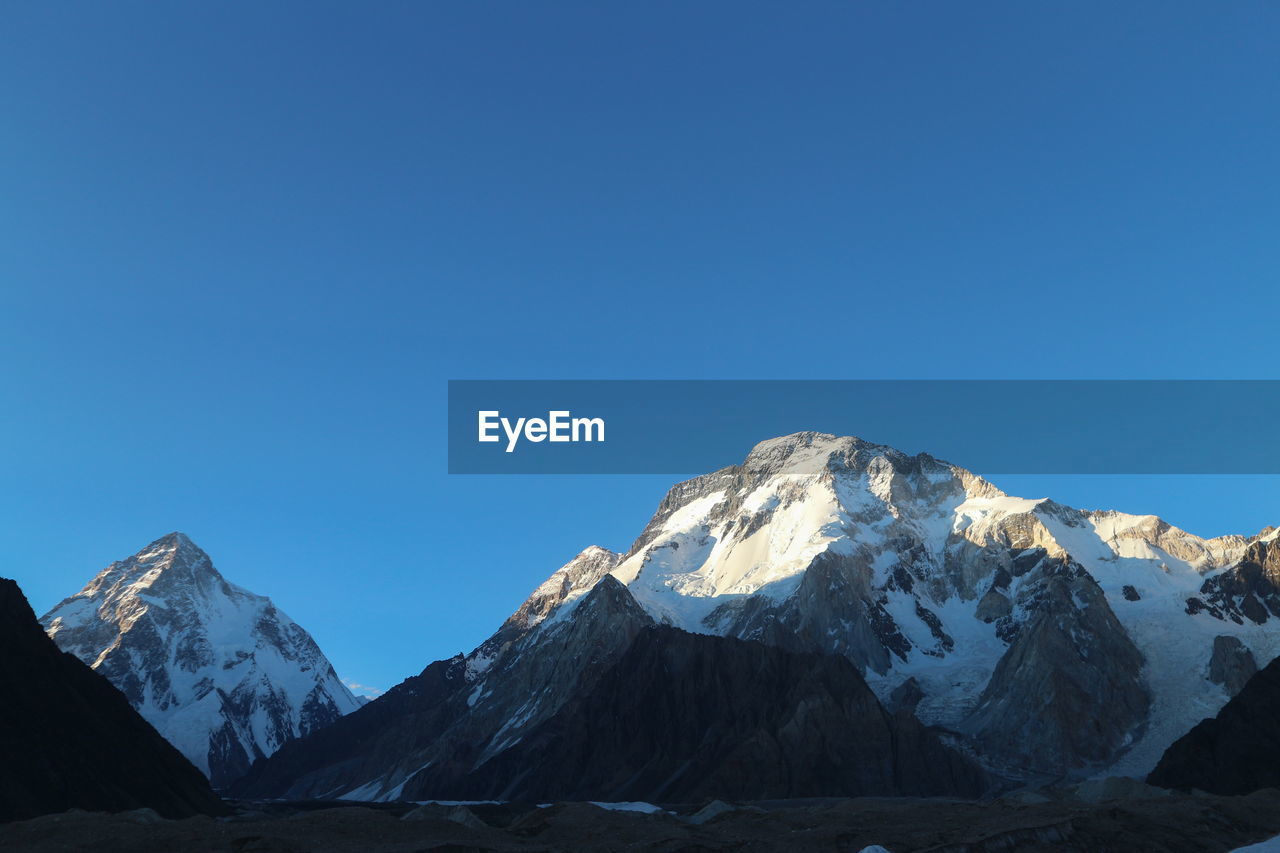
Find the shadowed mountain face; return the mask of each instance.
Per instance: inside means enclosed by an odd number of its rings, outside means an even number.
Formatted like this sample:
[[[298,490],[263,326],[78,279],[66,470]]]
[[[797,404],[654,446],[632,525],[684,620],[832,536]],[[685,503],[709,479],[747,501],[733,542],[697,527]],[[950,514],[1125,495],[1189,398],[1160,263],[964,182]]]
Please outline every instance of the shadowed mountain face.
[[[520,740],[524,732],[553,715],[563,704],[595,682],[621,655],[640,631],[653,623],[618,581],[597,575],[583,581],[594,585],[577,603],[571,619],[506,626],[485,645],[492,656],[462,656],[432,664],[423,673],[400,684],[375,701],[309,737],[291,742],[265,762],[258,762],[232,790],[239,797],[402,799],[425,784],[450,787],[476,767]],[[476,683],[483,672],[485,684]]]
[[[60,652],[42,628],[15,582],[0,578],[0,820],[14,820],[75,808],[96,811],[117,811],[148,807],[169,818],[222,813],[226,810],[200,772],[154,730],[130,705],[124,695],[74,656]]]
[[[1245,794],[1264,788],[1280,788],[1280,658],[1251,677],[1237,695],[1223,707],[1216,717],[1204,720],[1170,747],[1148,779],[1150,784],[1168,788],[1195,789],[1223,795]]]
[[[387,767],[413,767],[384,799],[501,799],[694,800],[705,797],[767,798],[830,795],[930,795],[979,796],[991,786],[987,776],[908,714],[891,715],[883,709],[854,666],[846,658],[788,651],[758,643],[689,633],[649,623],[621,585],[608,578],[597,585],[578,609],[579,638],[595,637],[607,624],[612,640],[591,649],[562,636],[554,648],[518,657],[506,683],[528,683],[518,669],[553,659],[582,662],[582,653],[594,654],[595,673],[579,673],[564,682],[549,677],[542,690],[521,687],[515,695],[494,700],[499,715],[472,710],[479,701],[468,687],[465,658],[439,662],[360,711],[256,764],[234,793],[251,797],[366,796],[377,789],[357,782],[387,775]],[[556,695],[553,712],[518,736],[503,736],[540,695]]]
[[[884,710],[853,665],[844,657],[791,652],[753,642],[690,633],[656,625],[641,632],[616,664],[587,691],[504,752],[457,780],[421,778],[405,788],[409,799],[442,798],[450,791],[475,799],[572,800],[691,802],[720,796],[746,800],[816,796],[911,795],[980,796],[991,784],[982,771],[938,740],[908,712],[894,716]]]

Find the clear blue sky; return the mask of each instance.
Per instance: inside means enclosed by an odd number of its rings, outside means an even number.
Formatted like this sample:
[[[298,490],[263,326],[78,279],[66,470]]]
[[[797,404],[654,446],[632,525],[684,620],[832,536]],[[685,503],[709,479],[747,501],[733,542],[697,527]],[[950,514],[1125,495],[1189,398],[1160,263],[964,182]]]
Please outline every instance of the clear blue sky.
[[[464,478],[443,473],[446,378],[1275,378],[1280,300],[1280,5],[1250,0],[1234,3],[483,3],[8,3],[0,20],[0,573],[19,579],[39,611],[79,588],[96,570],[174,528],[190,533],[232,580],[269,595],[315,635],[345,677],[382,688],[484,638],[547,573],[589,543],[625,549],[668,486],[668,478]],[[1273,478],[995,478],[1011,492],[1162,515],[1198,533],[1250,532],[1280,520],[1280,488]]]

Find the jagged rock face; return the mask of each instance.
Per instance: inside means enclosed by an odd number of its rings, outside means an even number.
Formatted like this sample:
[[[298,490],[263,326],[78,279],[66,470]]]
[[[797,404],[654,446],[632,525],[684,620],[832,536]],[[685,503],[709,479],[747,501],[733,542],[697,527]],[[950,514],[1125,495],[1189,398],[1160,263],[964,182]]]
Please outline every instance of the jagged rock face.
[[[924,697],[923,692],[914,678],[909,678],[894,689],[890,695],[886,704],[886,709],[893,713],[904,711],[914,715],[915,708]]]
[[[743,597],[720,606],[694,627],[737,638],[755,640],[793,650],[843,654],[864,670],[884,672],[890,668],[890,654],[904,655],[913,647],[885,609],[885,599],[870,596],[865,583],[865,567],[855,559],[829,551],[815,555],[793,594],[780,601],[767,596]],[[832,633],[832,626],[841,626],[841,630]]]
[[[757,799],[842,795],[980,796],[991,783],[977,766],[941,743],[908,713],[894,716],[884,710],[852,664],[844,657],[789,652],[760,644],[655,626],[640,633],[617,663],[588,690],[452,788],[416,788],[413,797],[442,796],[445,790],[459,791],[457,796],[482,799],[694,802],[711,798]]]
[[[1246,619],[1255,624],[1263,624],[1273,616],[1280,616],[1280,547],[1275,540],[1253,542],[1248,545],[1240,562],[1226,571],[1206,579],[1200,590],[1200,596],[1188,599],[1187,610],[1192,614],[1204,610],[1215,618],[1243,624]]]
[[[1280,788],[1280,660],[1275,660],[1254,675],[1214,718],[1203,720],[1169,748],[1148,778],[1150,784],[1168,788],[1195,789],[1223,795],[1245,794],[1264,788]]]
[[[975,617],[986,624],[1011,617],[1013,606],[1011,601],[1001,589],[993,585],[981,598],[975,611]]]
[[[962,728],[971,733],[982,754],[1012,777],[1065,775],[1102,766],[1139,737],[1148,717],[1150,699],[1140,674],[1144,659],[1117,620],[1096,582],[1077,564],[1054,561],[1034,584],[1024,585],[1019,594],[1019,609],[1030,616],[1015,628],[1008,651],[1001,658],[973,713]]]
[[[84,661],[119,688],[133,706],[220,788],[242,775],[254,760],[275,751],[286,740],[318,729],[356,708],[357,703],[308,633],[266,599],[225,581],[206,554],[181,533],[173,533],[154,542],[129,559],[111,564],[74,596],[61,602],[40,620],[59,647]]]
[[[1229,696],[1235,696],[1258,670],[1256,662],[1251,651],[1235,636],[1221,635],[1215,638],[1207,676],[1209,681],[1223,686]]]
[[[17,820],[73,808],[96,811],[120,811],[148,807],[167,817],[179,818],[199,814],[223,814],[226,810],[204,777],[133,709],[120,691],[77,659],[60,651],[44,632],[15,582],[0,578],[0,755],[0,821]]]
[[[486,761],[519,742],[525,733],[556,713],[572,697],[584,691],[617,661],[639,632],[653,623],[620,583],[605,574],[587,589],[573,589],[572,618],[565,611],[543,620],[522,639],[500,643],[491,639],[470,655],[454,659],[441,671],[428,670],[314,736],[288,745],[270,760],[255,766],[233,790],[240,796],[303,798],[397,799],[460,798],[461,781]]]

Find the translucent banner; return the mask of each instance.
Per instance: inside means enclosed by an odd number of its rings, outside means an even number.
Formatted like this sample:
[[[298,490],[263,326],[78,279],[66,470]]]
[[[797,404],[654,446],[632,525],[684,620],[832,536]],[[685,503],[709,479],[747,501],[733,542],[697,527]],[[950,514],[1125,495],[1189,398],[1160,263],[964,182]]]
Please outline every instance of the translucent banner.
[[[632,380],[457,380],[449,382],[448,462],[450,474],[698,474],[740,462],[757,442],[805,430],[856,437],[914,454],[922,452],[984,474],[1279,474],[1280,450],[1274,437],[1280,420],[1280,381],[1262,380],[813,380],[706,381]]]

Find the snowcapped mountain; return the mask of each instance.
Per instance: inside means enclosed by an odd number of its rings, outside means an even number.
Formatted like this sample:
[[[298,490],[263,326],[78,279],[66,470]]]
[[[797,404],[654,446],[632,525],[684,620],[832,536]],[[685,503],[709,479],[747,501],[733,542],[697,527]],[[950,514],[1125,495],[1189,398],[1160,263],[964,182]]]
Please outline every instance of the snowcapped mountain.
[[[759,639],[779,645],[839,653],[863,666],[868,680],[885,702],[909,680],[920,720],[966,734],[1006,773],[1016,776],[1078,774],[1093,771],[1144,775],[1173,740],[1231,698],[1222,686],[1207,680],[1217,636],[1235,636],[1262,665],[1280,653],[1280,605],[1264,571],[1250,569],[1272,551],[1278,533],[1202,539],[1153,517],[1072,509],[1049,500],[1010,497],[979,476],[924,454],[914,456],[854,438],[802,433],[760,443],[742,464],[676,485],[614,574],[654,618],[685,630]]]
[[[669,656],[628,651],[657,624],[690,634],[753,641],[791,653],[841,656],[854,664],[889,713],[919,720],[997,777],[1011,781],[1040,781],[1105,773],[1144,776],[1176,738],[1221,707],[1252,671],[1280,654],[1280,532],[1202,539],[1153,517],[1072,509],[1049,500],[1011,497],[979,476],[925,454],[914,456],[855,438],[801,432],[758,444],[743,463],[674,485],[626,555],[591,548],[551,576],[493,636],[470,654],[439,663],[316,736],[295,743],[250,773],[244,792],[256,796],[343,796],[361,799],[534,795],[493,782],[494,766],[507,780],[537,778],[538,744],[576,751],[573,733],[586,705],[607,707],[601,685],[629,683],[616,670],[628,660]],[[649,703],[652,697],[627,694],[611,701]],[[682,654],[721,654],[693,643]],[[689,754],[690,766],[703,766],[706,756]]]
[[[221,788],[242,774],[255,759],[271,754],[286,740],[313,731],[356,709],[359,705],[309,634],[269,601],[225,580],[205,553],[183,534],[175,532],[155,541],[130,558],[109,565],[75,595],[62,601],[40,620],[60,648],[76,656],[110,680],[154,727]]]

